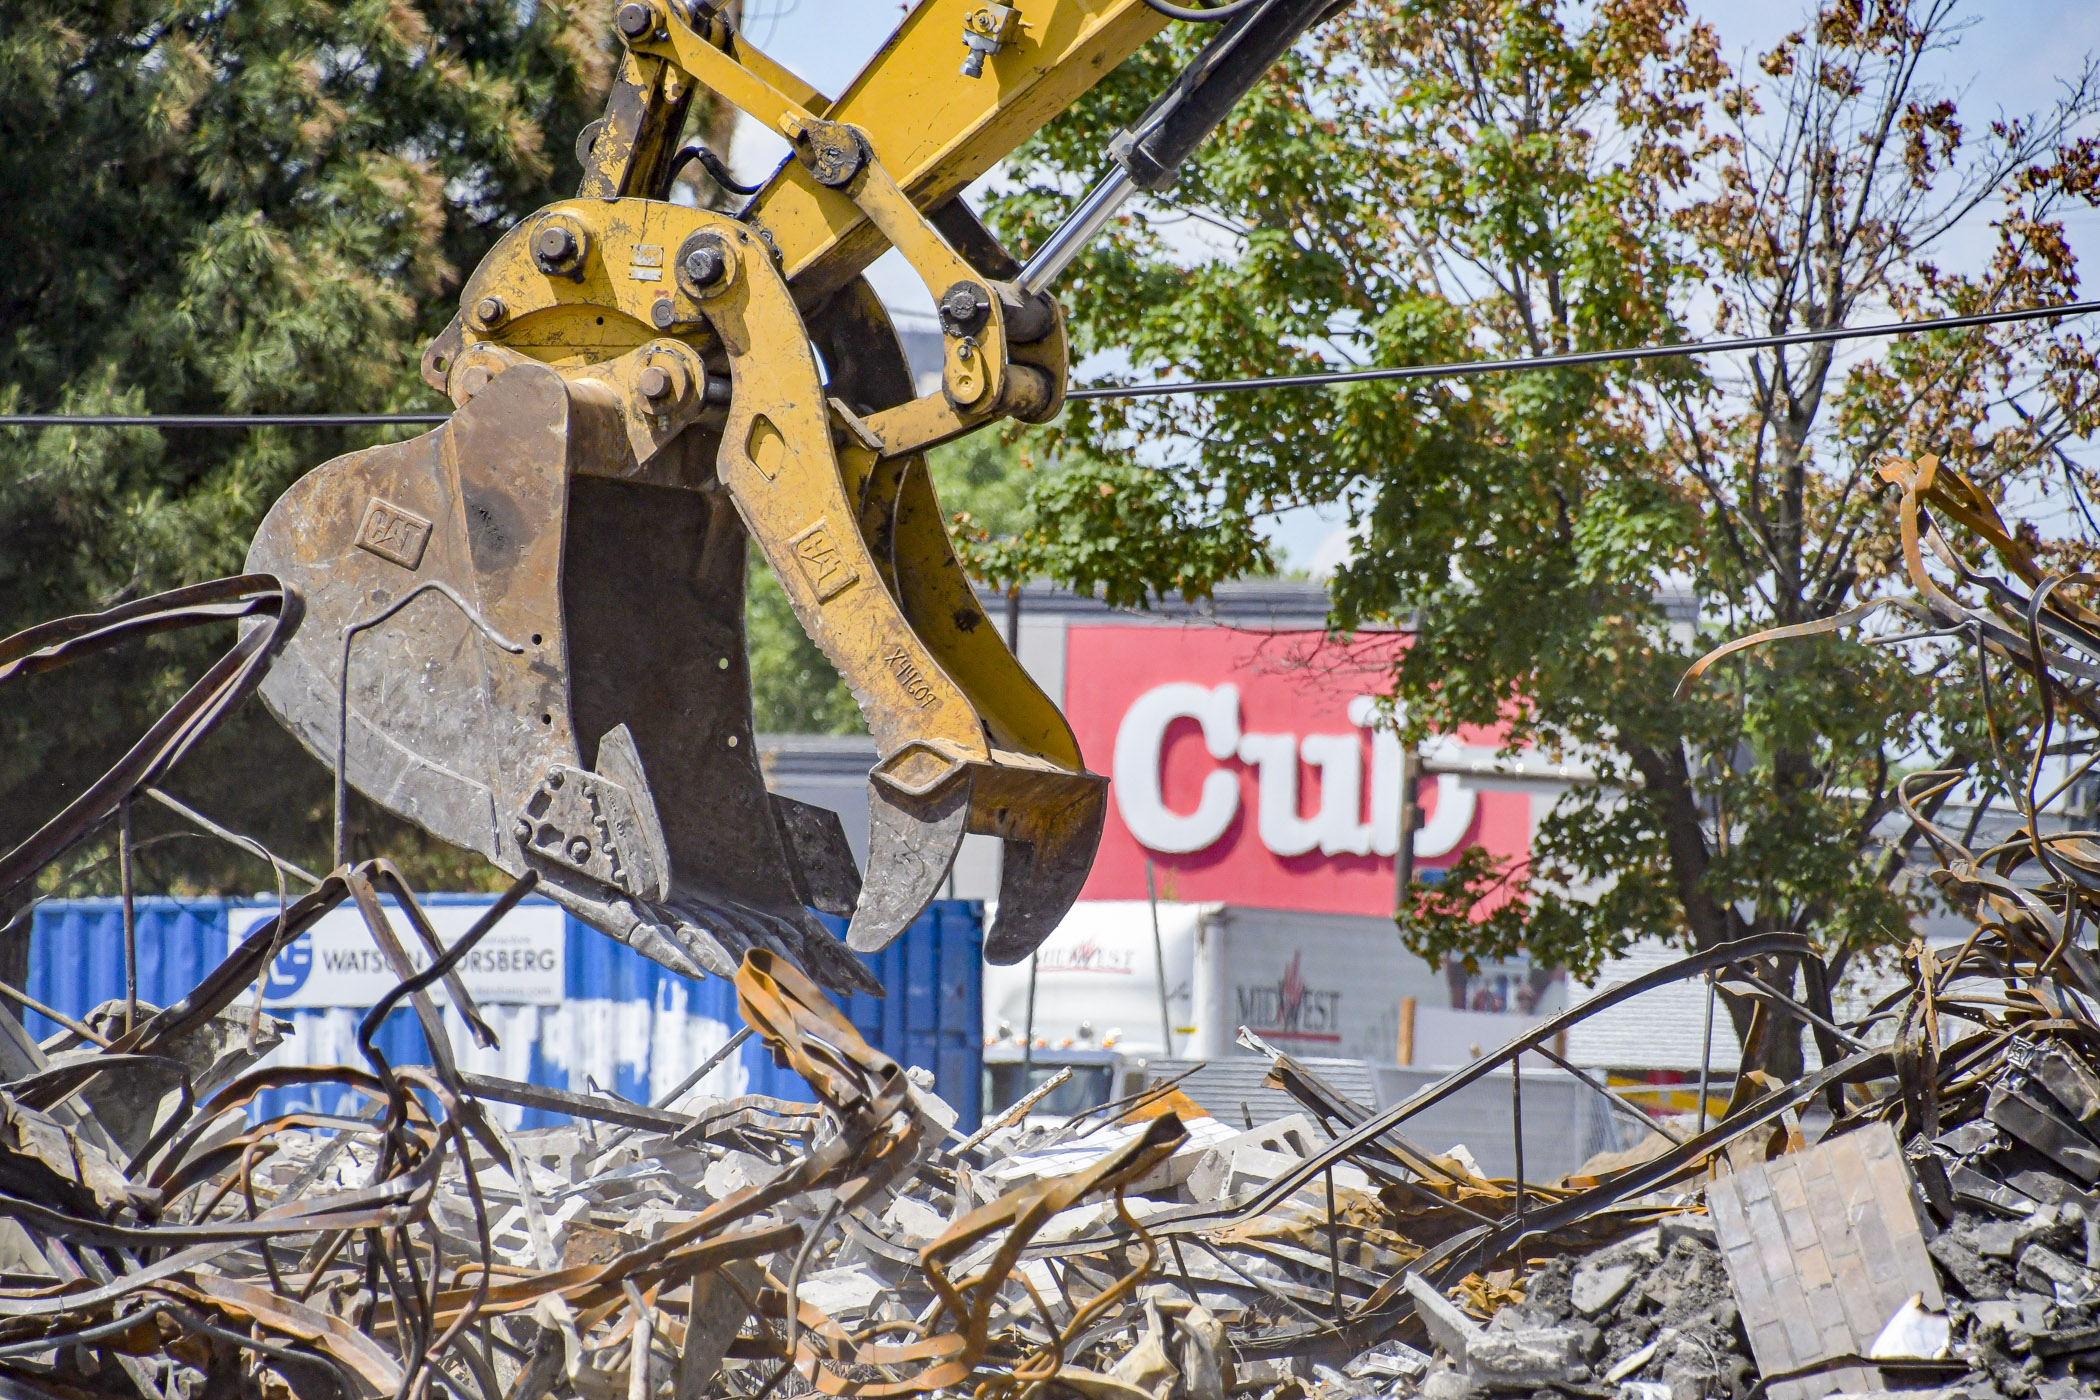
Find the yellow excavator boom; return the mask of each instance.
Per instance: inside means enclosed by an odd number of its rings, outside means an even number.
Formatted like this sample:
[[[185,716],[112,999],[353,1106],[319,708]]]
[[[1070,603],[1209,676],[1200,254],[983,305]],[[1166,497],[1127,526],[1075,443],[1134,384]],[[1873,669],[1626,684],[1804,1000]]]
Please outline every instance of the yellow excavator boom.
[[[1168,23],[1162,0],[922,0],[844,93],[829,99],[765,56],[704,3],[630,0],[615,12],[626,45],[604,116],[579,135],[582,187],[506,232],[464,285],[460,313],[424,354],[424,377],[458,406],[450,422],[415,440],[353,452],[309,472],[268,513],[248,560],[304,594],[308,619],[262,687],[271,711],[369,798],[517,874],[537,869],[549,894],[585,919],[679,971],[729,974],[752,947],[780,952],[838,988],[872,984],[808,911],[851,914],[847,945],[869,953],[897,938],[942,886],[966,832],[1004,840],[1000,894],[986,955],[1009,963],[1033,951],[1077,897],[1098,843],[1107,798],[1056,706],[1021,668],[985,614],[955,555],[922,456],[929,447],[1005,418],[1044,422],[1061,411],[1069,366],[1062,311],[1044,287],[1132,188],[1159,188],[1188,150],[1320,12],[1312,0],[1231,0],[1201,58],[1112,151],[1118,166],[1026,268],[1012,259],[960,200],[960,192]],[[746,542],[754,538],[808,632],[850,685],[876,741],[867,872],[856,873],[835,815],[766,792],[755,749],[743,629]],[[703,87],[790,141],[795,152],[732,214],[669,201],[683,161],[713,155],[679,144],[690,102]],[[939,389],[918,395],[894,328],[861,272],[890,247],[900,251],[938,306],[945,348]]]

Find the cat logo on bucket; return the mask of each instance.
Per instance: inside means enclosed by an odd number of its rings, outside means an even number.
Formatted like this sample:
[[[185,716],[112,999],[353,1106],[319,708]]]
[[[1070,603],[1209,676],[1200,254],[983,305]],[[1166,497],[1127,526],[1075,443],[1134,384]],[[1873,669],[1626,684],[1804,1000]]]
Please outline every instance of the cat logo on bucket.
[[[832,537],[827,520],[820,519],[790,539],[789,544],[820,604],[828,601],[858,581],[858,574],[848,563]]]
[[[356,537],[357,546],[411,571],[418,569],[432,530],[432,522],[391,502],[375,496],[369,501]]]

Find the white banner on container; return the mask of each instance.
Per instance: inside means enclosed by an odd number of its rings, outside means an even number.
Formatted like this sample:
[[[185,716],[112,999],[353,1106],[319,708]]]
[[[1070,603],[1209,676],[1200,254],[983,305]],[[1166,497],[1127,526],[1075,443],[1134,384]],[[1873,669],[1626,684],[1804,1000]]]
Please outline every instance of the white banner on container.
[[[346,903],[322,917],[274,959],[265,986],[264,1005],[271,1008],[370,1007],[399,981],[354,906]],[[534,902],[516,907],[471,949],[458,969],[468,993],[478,1002],[519,1005],[560,1005],[565,999],[565,916],[558,906]],[[442,943],[450,947],[488,908],[481,904],[431,904],[424,908]],[[229,910],[230,950],[277,911],[267,907]],[[383,901],[396,934],[419,967],[428,965],[421,942],[396,904]],[[442,982],[429,989],[442,1004],[448,997]]]

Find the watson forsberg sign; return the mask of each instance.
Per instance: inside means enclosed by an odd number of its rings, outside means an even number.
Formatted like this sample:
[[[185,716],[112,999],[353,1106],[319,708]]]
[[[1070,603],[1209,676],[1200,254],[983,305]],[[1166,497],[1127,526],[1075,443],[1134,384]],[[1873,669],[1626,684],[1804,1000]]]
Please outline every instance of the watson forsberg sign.
[[[271,966],[264,987],[264,1006],[274,1009],[372,1006],[400,981],[355,907],[346,903],[325,914],[280,953]],[[479,1004],[560,1005],[566,994],[566,918],[560,907],[532,900],[514,909],[470,950],[457,968],[466,991]],[[432,902],[423,906],[442,944],[449,947],[488,910],[486,901],[455,904]],[[382,901],[396,936],[419,968],[429,965],[425,948],[400,908],[390,901]],[[274,907],[229,910],[230,949],[237,948],[257,926],[276,915]],[[442,1003],[449,995],[442,981],[429,990]]]

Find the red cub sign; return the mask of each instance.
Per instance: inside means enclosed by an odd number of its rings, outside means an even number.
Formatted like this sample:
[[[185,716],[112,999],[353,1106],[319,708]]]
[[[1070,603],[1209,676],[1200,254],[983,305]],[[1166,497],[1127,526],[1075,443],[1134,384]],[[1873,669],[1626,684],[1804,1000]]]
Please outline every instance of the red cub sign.
[[[1065,707],[1090,766],[1111,776],[1111,804],[1099,854],[1082,899],[1140,899],[1146,896],[1145,861],[1155,862],[1161,898],[1329,913],[1389,914],[1394,906],[1401,750],[1393,736],[1368,727],[1384,683],[1378,661],[1408,639],[1384,634],[1299,665],[1323,641],[1318,633],[1252,633],[1217,627],[1082,625],[1067,629]],[[1425,823],[1414,837],[1418,872],[1445,866],[1471,844],[1504,858],[1528,855],[1535,799],[1525,783],[1443,775],[1420,784]],[[1493,734],[1465,730],[1442,753],[1483,758],[1493,751]]]

